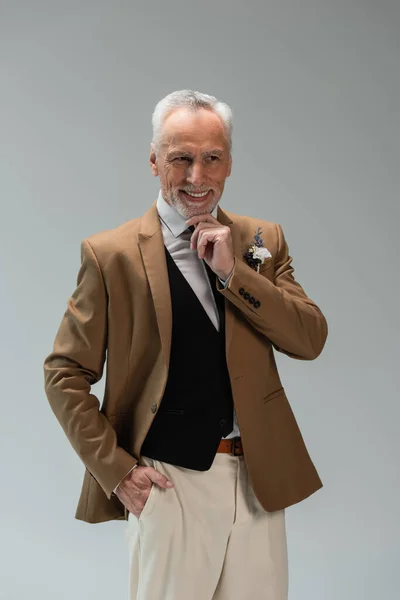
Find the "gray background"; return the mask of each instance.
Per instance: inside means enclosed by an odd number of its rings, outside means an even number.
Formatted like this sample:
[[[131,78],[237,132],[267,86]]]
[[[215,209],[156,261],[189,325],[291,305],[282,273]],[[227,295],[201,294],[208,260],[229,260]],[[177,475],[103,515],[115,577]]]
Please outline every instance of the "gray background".
[[[231,104],[235,113],[233,172],[220,205],[226,209],[281,223],[293,255],[296,277],[325,313],[330,329],[324,353],[313,363],[278,357],[282,379],[310,452],[326,486],[319,493],[287,511],[291,600],[398,599],[399,517],[398,365],[399,303],[399,51],[400,5],[396,1],[318,0],[164,2],[16,1],[1,3],[0,27],[1,95],[0,127],[1,163],[0,183],[1,347],[1,599],[11,600],[28,598],[82,600],[128,597],[128,556],[122,521],[91,526],[73,519],[84,470],[48,406],[43,387],[42,367],[75,284],[80,262],[80,240],[142,214],[158,194],[158,180],[152,177],[148,163],[152,109],[159,99],[175,89],[190,88],[213,94]],[[104,382],[93,388],[101,397]]]

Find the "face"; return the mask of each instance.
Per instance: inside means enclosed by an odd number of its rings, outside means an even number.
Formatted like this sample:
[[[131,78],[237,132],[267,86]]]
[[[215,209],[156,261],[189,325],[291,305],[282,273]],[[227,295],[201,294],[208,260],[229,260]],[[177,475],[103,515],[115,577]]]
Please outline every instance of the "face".
[[[162,135],[157,155],[153,146],[151,147],[150,162],[153,174],[159,176],[161,189],[164,199],[178,211],[187,220],[193,216],[212,212],[222,196],[226,178],[230,175],[232,161],[222,122],[218,115],[208,109],[200,109],[195,112],[189,111],[184,107],[169,114],[163,125]]]

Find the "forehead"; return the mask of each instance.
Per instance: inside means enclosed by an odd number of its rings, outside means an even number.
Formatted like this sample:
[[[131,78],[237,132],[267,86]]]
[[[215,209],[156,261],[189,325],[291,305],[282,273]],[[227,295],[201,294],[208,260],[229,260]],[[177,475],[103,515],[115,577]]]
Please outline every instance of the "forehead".
[[[191,111],[185,108],[181,108],[170,113],[164,121],[162,133],[162,145],[168,148],[185,147],[189,150],[195,150],[198,148],[204,149],[210,146],[214,148],[226,149],[227,145],[223,123],[219,116],[212,111],[205,109],[200,109],[195,111]]]

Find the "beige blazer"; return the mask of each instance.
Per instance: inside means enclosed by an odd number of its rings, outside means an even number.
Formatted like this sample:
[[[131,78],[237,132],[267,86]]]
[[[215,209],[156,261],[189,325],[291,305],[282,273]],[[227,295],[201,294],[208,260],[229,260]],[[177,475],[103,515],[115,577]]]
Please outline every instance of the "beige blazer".
[[[70,442],[86,467],[75,518],[91,523],[117,519],[127,519],[127,510],[111,491],[140,458],[141,447],[161,402],[167,379],[171,340],[171,301],[161,227],[155,201],[143,217],[131,220],[114,229],[96,234],[81,242],[81,265],[77,278],[77,287],[70,298],[55,339],[53,351],[44,361],[45,390],[51,407]],[[233,395],[246,461],[254,491],[262,506],[268,511],[280,510],[302,500],[320,488],[322,484],[307,451],[277,371],[273,348],[295,358],[312,361],[321,353],[327,336],[327,324],[323,314],[294,279],[292,261],[280,225],[223,211],[219,206],[217,219],[231,229],[235,258],[234,272],[226,289],[222,289],[216,277],[216,286],[225,298],[226,318],[226,354]],[[259,273],[248,266],[243,256],[244,244],[252,242],[257,227],[262,227],[263,242],[273,256],[262,265]],[[106,363],[105,391],[102,404],[91,391],[91,385],[101,380]],[[189,324],[192,334],[196,335],[196,322]]]

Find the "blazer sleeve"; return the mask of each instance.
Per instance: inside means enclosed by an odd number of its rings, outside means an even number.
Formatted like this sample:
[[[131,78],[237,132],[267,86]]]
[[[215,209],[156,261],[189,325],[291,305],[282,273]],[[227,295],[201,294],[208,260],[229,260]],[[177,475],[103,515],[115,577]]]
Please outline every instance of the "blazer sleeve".
[[[115,431],[107,418],[100,410],[99,400],[91,391],[91,386],[101,379],[106,355],[107,343],[107,311],[108,297],[102,274],[95,254],[88,240],[82,240],[81,245],[81,264],[77,279],[77,286],[69,300],[55,339],[52,353],[45,359],[44,368],[45,391],[52,410],[63,429],[69,441],[89,471],[103,489],[109,500],[115,487],[138,461],[118,445]]]
[[[289,253],[289,249],[280,225],[275,223],[277,239],[277,250],[274,258],[274,280],[271,281],[263,275],[263,269],[258,273],[242,261],[235,258],[235,266],[230,280],[226,289],[219,288],[220,292],[241,311],[250,324],[258,331],[269,339],[277,350],[293,358],[308,360],[315,359],[321,352],[325,344],[328,332],[327,321],[319,308],[307,295],[299,283],[295,281],[293,274],[292,258]]]

